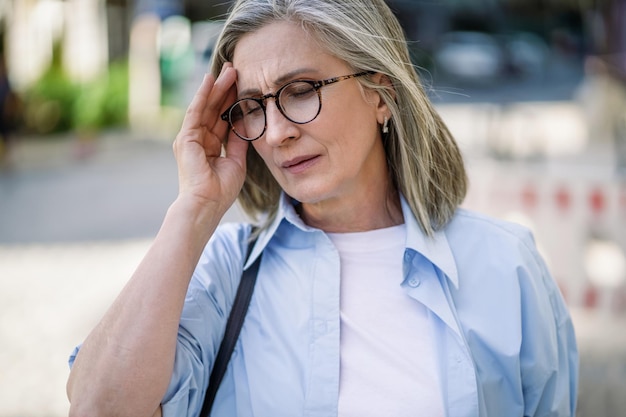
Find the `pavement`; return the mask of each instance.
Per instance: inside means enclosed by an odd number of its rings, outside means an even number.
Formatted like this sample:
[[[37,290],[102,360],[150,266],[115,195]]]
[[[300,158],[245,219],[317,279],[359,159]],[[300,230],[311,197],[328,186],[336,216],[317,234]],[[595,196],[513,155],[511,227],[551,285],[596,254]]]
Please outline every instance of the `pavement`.
[[[177,170],[170,143],[163,140],[146,139],[124,131],[107,133],[89,142],[65,135],[42,138],[24,138],[16,143],[10,158],[0,170],[0,244],[69,242],[143,237],[152,236],[156,233],[167,208],[177,194]]]
[[[71,135],[41,138],[23,138],[16,143],[9,162],[0,167],[0,391],[0,417],[54,417],[67,415],[68,403],[65,394],[65,383],[68,375],[67,358],[75,345],[81,342],[120,290],[146,251],[177,191],[176,166],[169,141],[149,139],[122,131],[105,133],[95,140],[85,141]],[[626,318],[603,312],[572,308],[581,352],[581,384],[578,417],[626,417]],[[243,218],[236,206],[227,214],[225,221]]]

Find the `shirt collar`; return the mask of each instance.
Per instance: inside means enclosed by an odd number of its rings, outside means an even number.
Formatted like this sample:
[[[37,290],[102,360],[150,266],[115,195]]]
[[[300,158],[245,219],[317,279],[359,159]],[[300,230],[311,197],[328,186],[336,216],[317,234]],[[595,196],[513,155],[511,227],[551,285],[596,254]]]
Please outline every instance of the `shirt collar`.
[[[426,236],[417,221],[405,198],[401,194],[401,204],[407,231],[406,247],[415,251],[425,257],[445,274],[454,286],[458,288],[458,273],[452,252],[444,232],[440,230],[434,232],[432,237]],[[265,248],[283,221],[287,221],[296,227],[304,231],[311,231],[316,230],[306,225],[295,210],[294,201],[282,192],[276,216],[270,225],[260,233],[258,240],[244,268],[249,267]]]
[[[405,198],[401,194],[401,204],[404,218],[407,229],[407,236],[406,247],[415,251],[427,259],[444,273],[456,288],[458,288],[458,273],[453,255],[449,243],[443,230],[439,230],[435,231],[432,237],[427,236],[423,231],[414,215]]]
[[[315,230],[304,223],[296,211],[295,206],[296,202],[290,197],[283,192],[280,198],[277,213],[275,217],[268,227],[261,232],[244,268],[247,269],[261,253],[274,235],[282,222],[286,221],[292,224],[302,230],[307,231]]]

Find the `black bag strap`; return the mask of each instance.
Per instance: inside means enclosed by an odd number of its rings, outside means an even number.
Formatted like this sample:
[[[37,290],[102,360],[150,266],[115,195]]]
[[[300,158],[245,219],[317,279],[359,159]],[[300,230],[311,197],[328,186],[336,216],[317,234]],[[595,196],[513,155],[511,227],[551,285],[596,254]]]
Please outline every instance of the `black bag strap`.
[[[256,280],[262,255],[262,253],[249,268],[243,272],[241,280],[227,322],[224,336],[220,345],[210,377],[200,416],[203,417],[209,417],[216,394],[226,370],[241,330],[251,298]],[[248,259],[256,242],[256,238],[249,243],[244,265]]]

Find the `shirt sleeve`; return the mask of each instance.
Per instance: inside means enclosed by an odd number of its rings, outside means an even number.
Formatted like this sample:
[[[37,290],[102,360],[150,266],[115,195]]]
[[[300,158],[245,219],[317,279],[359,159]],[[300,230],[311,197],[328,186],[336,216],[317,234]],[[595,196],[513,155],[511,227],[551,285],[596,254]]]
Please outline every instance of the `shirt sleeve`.
[[[249,232],[249,228],[242,224],[226,224],[219,227],[205,248],[192,277],[187,293],[179,326],[173,373],[167,390],[162,401],[162,412],[164,417],[198,416],[201,410],[211,369],[225,329],[225,325],[241,277]],[[71,369],[81,346],[77,345],[69,356],[68,363]]]
[[[247,246],[248,228],[242,226],[229,224],[220,227],[205,249],[195,270],[188,290],[180,322],[174,367],[170,383],[162,401],[163,416],[198,416],[201,410],[211,370],[225,330],[225,326],[243,270],[244,258]]]
[[[520,352],[520,361],[523,395],[524,393],[524,416],[575,416],[578,382],[578,352],[573,325],[565,303],[555,282],[537,251],[529,233],[523,241],[526,249],[524,255],[528,257],[525,266],[518,269],[518,273],[522,299],[522,344]]]
[[[451,290],[454,305],[475,366],[482,416],[561,417],[574,416],[578,385],[578,352],[572,321],[560,291],[539,253],[530,230],[522,226],[470,212],[462,212],[447,231],[459,272],[459,287]]]

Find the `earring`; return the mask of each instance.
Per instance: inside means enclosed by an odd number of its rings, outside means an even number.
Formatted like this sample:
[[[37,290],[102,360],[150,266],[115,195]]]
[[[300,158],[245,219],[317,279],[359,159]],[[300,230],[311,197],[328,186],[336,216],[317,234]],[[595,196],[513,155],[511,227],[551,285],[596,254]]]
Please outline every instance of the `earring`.
[[[388,123],[389,121],[387,117],[385,116],[383,125],[382,129],[382,133],[387,134],[389,131]]]

